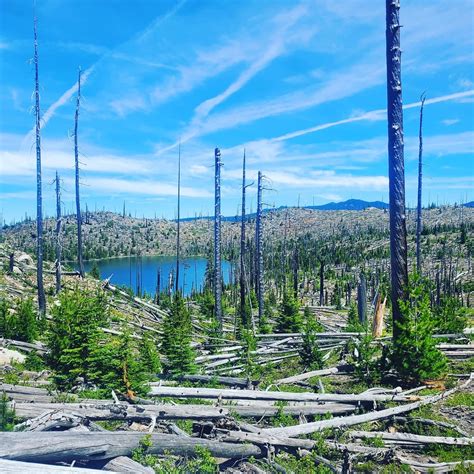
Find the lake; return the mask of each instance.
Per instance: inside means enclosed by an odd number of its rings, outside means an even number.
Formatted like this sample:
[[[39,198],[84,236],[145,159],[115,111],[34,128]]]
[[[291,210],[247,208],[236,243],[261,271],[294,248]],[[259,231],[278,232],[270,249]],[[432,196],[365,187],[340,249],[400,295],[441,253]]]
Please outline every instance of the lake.
[[[145,256],[139,257],[134,256],[96,260],[100,271],[101,278],[105,279],[111,277],[110,282],[114,285],[124,285],[130,288],[136,293],[139,281],[140,283],[141,291],[155,296],[157,281],[157,272],[160,268],[161,275],[160,287],[163,292],[168,288],[170,272],[176,272],[176,261],[174,257],[152,256]],[[201,290],[203,286],[207,262],[205,258],[199,257],[181,258],[179,273],[179,287],[185,296],[189,296],[193,290]],[[231,266],[229,262],[222,261],[222,273],[225,285],[230,281]],[[95,261],[84,261],[85,272],[89,272]]]

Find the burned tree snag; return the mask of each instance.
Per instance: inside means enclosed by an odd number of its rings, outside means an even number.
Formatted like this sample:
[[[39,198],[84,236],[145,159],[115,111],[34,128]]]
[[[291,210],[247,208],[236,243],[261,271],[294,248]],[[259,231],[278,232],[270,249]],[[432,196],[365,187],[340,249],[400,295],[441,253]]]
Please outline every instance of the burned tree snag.
[[[243,327],[247,328],[249,325],[249,319],[246,311],[245,296],[246,298],[245,285],[245,262],[246,240],[246,155],[244,149],[242,173],[242,199],[241,224],[240,247],[240,298],[240,302],[241,322]]]
[[[56,251],[55,274],[55,290],[57,295],[61,289],[61,257],[62,259],[61,250],[61,226],[62,222],[61,209],[61,199],[60,184],[60,180],[57,170],[56,173],[55,183],[56,197]]]
[[[408,281],[407,260],[407,238],[406,231],[405,198],[404,153],[402,97],[400,36],[399,11],[400,7],[399,0],[386,0],[386,52],[387,74],[387,106],[388,128],[389,189],[390,231],[391,275],[391,291],[394,343],[396,343],[401,331],[399,324],[403,321],[403,316],[398,301],[405,300]]]
[[[365,276],[362,272],[360,276],[360,281],[358,286],[357,301],[358,312],[359,322],[363,325],[365,325],[367,318],[367,301],[366,280]]]
[[[324,306],[324,261],[320,259],[320,263],[319,284],[320,282],[319,289],[319,302],[320,306]]]
[[[219,148],[215,148],[215,208],[214,231],[214,286],[215,308],[215,314],[221,333],[222,331],[222,285],[221,262],[221,182],[221,154]]]
[[[75,116],[74,139],[75,163],[75,189],[77,228],[77,248],[78,270],[81,277],[84,277],[84,269],[82,253],[82,220],[80,202],[79,163],[78,140],[78,124],[80,104],[81,94],[81,70],[79,67],[78,76],[78,84],[76,106]]]
[[[178,154],[178,180],[177,187],[178,185],[177,204],[177,228],[176,251],[176,268],[175,291],[176,294],[179,290],[179,277],[180,255],[180,199],[181,195],[180,194],[181,190],[180,185],[181,187],[181,156],[180,145],[179,143]]]
[[[46,302],[43,279],[43,230],[42,207],[42,181],[41,158],[40,122],[40,106],[39,85],[38,50],[37,23],[37,18],[35,12],[34,21],[34,53],[35,75],[35,125],[36,147],[37,190],[37,279],[38,305],[39,313],[43,315],[46,311]]]
[[[263,188],[262,181],[262,174],[259,170],[258,175],[257,207],[256,226],[256,255],[257,259],[256,264],[257,288],[258,310],[259,325],[263,319],[264,307],[263,262],[263,240],[262,217],[262,192]]]
[[[418,167],[418,185],[417,208],[416,240],[416,263],[417,273],[421,275],[421,246],[422,214],[422,153],[423,149],[422,132],[423,110],[425,100],[425,96],[423,94],[421,97],[421,102],[419,124],[419,144]]]

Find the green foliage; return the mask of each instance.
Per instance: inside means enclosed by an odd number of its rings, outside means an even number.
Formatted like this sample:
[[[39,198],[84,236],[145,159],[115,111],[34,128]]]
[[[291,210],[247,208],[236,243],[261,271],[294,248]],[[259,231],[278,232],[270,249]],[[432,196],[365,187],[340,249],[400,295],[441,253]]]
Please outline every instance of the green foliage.
[[[158,374],[161,370],[161,364],[160,359],[157,348],[153,339],[145,332],[139,345],[140,362],[142,366],[145,371],[151,374]]]
[[[14,426],[15,412],[9,408],[9,400],[4,391],[0,398],[0,431],[4,432],[5,431],[12,431]]]
[[[27,354],[26,359],[24,365],[26,370],[36,371],[38,372],[46,368],[45,367],[45,361],[34,349]]]
[[[250,330],[243,329],[241,333],[241,340],[242,348],[239,352],[239,356],[240,364],[242,364],[245,376],[250,377],[254,373],[257,366],[254,360],[254,355],[251,353],[256,350],[257,346],[257,341]]]
[[[169,312],[163,323],[163,333],[161,343],[161,351],[166,357],[165,371],[177,375],[194,373],[197,370],[194,362],[195,357],[195,353],[191,346],[192,334],[192,326],[191,317],[186,307],[183,299],[179,291],[175,296],[170,313]]]
[[[15,308],[10,308],[6,300],[2,299],[0,302],[0,335],[6,338],[29,342],[33,342],[38,336],[40,325],[33,304],[33,300],[30,298],[16,300]]]
[[[354,366],[356,376],[360,379],[370,383],[377,381],[380,377],[379,361],[377,357],[377,347],[372,344],[373,338],[369,331],[366,328],[366,332],[362,335],[361,339],[357,340],[355,343],[351,344],[349,349],[351,353],[350,361]]]
[[[347,325],[345,330],[348,332],[360,332],[364,329],[359,320],[357,308],[356,303],[352,302],[348,311],[348,320]]]
[[[99,279],[101,278],[100,271],[99,267],[96,261],[94,261],[90,271],[89,273],[92,278]]]
[[[287,333],[298,332],[301,330],[302,320],[299,310],[299,303],[295,297],[292,289],[286,288],[283,297],[280,309],[280,316],[277,325],[277,332]]]
[[[324,365],[323,356],[318,344],[317,333],[321,331],[322,328],[320,323],[315,319],[314,315],[311,315],[308,307],[305,307],[304,315],[305,317],[305,323],[303,335],[302,346],[299,354],[304,367],[309,370],[315,370],[322,369]]]
[[[90,386],[108,390],[113,389],[121,393],[126,392],[145,393],[144,378],[147,372],[143,369],[136,344],[126,330],[118,337],[105,334],[100,328],[108,326],[110,315],[106,297],[100,290],[91,295],[89,291],[77,288],[73,290],[63,290],[58,299],[51,309],[51,319],[47,336],[49,349],[47,360],[48,364],[54,371],[53,380],[60,389],[69,389],[79,382],[83,382],[84,386]]]
[[[439,377],[444,374],[447,362],[445,356],[436,347],[436,341],[432,336],[434,328],[434,319],[430,307],[430,288],[427,281],[416,275],[410,276],[407,300],[399,302],[403,317],[403,322],[399,325],[400,335],[394,345],[392,357],[392,362],[400,377],[408,383],[416,384],[422,381]]]
[[[437,333],[445,334],[462,333],[467,324],[467,309],[463,307],[458,299],[454,297],[446,296],[442,297],[439,306],[434,307],[434,328]]]

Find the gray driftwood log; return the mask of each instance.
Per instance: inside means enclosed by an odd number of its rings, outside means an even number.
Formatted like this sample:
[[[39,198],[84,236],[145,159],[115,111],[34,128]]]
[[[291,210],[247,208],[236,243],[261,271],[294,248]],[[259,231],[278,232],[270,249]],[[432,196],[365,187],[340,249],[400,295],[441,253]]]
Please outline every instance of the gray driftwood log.
[[[43,432],[39,435],[31,432],[6,432],[0,433],[0,458],[12,460],[42,462],[71,462],[75,460],[82,460],[86,461],[111,459],[120,456],[130,456],[146,434],[127,432],[64,432]],[[257,445],[218,442],[205,439],[164,434],[149,434],[152,445],[148,450],[149,454],[171,454],[183,456],[193,456],[198,446],[208,449],[213,456],[221,458],[233,458],[262,457],[262,450]]]

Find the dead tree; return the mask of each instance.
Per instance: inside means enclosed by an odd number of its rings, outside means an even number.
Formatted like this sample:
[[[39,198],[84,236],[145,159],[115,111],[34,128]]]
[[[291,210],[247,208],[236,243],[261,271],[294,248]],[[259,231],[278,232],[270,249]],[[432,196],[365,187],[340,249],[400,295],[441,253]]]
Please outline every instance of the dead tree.
[[[391,270],[391,291],[394,343],[396,344],[401,332],[399,324],[402,323],[403,317],[399,302],[405,300],[408,281],[407,258],[407,245],[405,203],[404,151],[403,136],[403,122],[402,99],[400,34],[399,13],[400,4],[398,0],[386,0],[386,51],[387,73],[387,105],[388,127],[389,187]]]
[[[75,183],[77,228],[77,248],[78,270],[81,277],[84,277],[84,269],[82,253],[82,220],[80,204],[79,163],[78,140],[78,124],[80,104],[81,94],[81,70],[79,67],[78,76],[78,84],[76,106],[75,116],[74,139],[75,163]]]
[[[358,291],[357,296],[358,300],[357,302],[359,322],[363,325],[365,325],[367,318],[367,301],[366,280],[365,276],[362,272],[360,276],[360,281],[358,287]]]
[[[177,228],[176,251],[176,270],[175,289],[175,293],[178,293],[179,287],[179,277],[180,255],[180,208],[181,176],[181,156],[180,145],[179,143],[178,154],[178,181],[177,186],[178,184],[177,207]]]
[[[324,261],[320,259],[320,271],[319,278],[320,282],[319,293],[319,305],[322,306],[324,305]]]
[[[215,309],[215,316],[219,325],[219,329],[222,333],[222,285],[221,262],[221,165],[221,154],[219,148],[215,148],[215,208],[214,231],[214,287]]]
[[[246,329],[250,323],[248,314],[247,314],[245,301],[246,295],[245,287],[246,283],[245,263],[246,243],[246,188],[251,185],[246,185],[246,155],[244,149],[242,173],[242,206],[241,225],[240,248],[240,300],[241,322]]]
[[[256,226],[256,266],[257,288],[258,310],[259,325],[263,319],[264,307],[264,303],[263,264],[263,239],[262,216],[262,195],[263,187],[262,180],[263,178],[260,170],[258,173],[257,207]]]
[[[36,146],[37,187],[37,279],[38,301],[38,307],[40,314],[46,313],[46,302],[43,279],[43,230],[42,207],[42,181],[41,158],[40,122],[40,107],[39,84],[38,57],[37,17],[35,12],[34,21],[34,53],[35,75],[35,124]]]
[[[60,184],[60,180],[57,170],[56,173],[55,183],[56,197],[56,251],[55,274],[55,290],[57,295],[61,289],[61,249],[61,226],[62,222],[61,209],[61,199]]]
[[[420,243],[421,241],[422,219],[422,153],[423,149],[422,132],[423,110],[425,99],[424,93],[421,97],[420,117],[419,122],[419,144],[418,167],[418,190],[417,213],[416,238],[416,261],[417,273],[421,275],[421,247]]]

